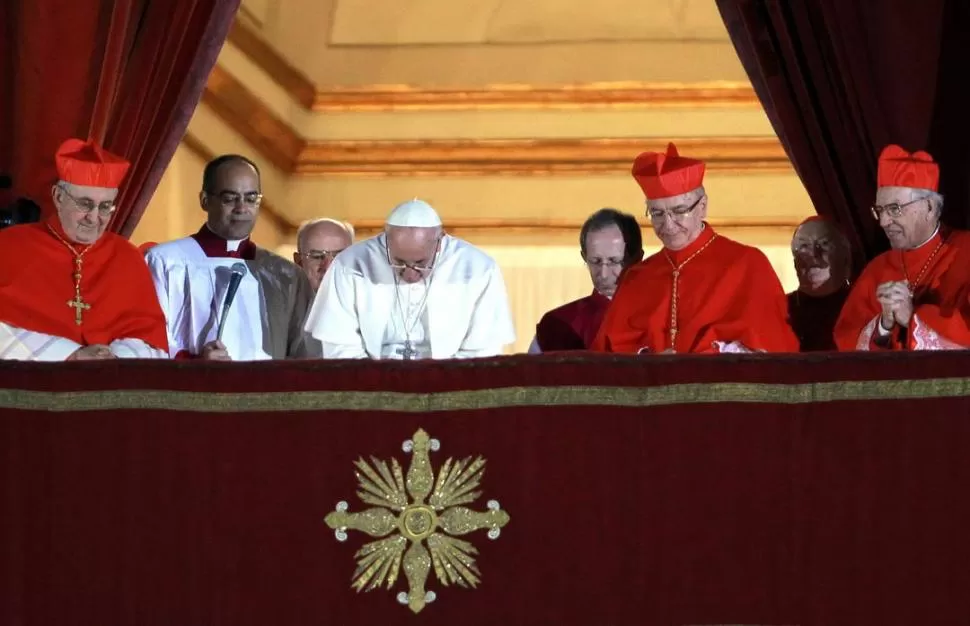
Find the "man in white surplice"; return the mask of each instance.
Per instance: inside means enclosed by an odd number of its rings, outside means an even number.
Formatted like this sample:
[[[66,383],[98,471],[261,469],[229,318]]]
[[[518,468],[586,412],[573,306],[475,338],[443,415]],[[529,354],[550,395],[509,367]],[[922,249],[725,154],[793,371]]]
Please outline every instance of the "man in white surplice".
[[[207,163],[199,202],[207,214],[207,223],[192,236],[155,246],[146,255],[161,306],[166,314],[170,354],[176,359],[237,360],[241,361],[294,358],[320,357],[319,344],[304,334],[303,327],[313,294],[308,281],[300,268],[274,253],[256,246],[250,238],[262,201],[259,170],[250,160],[238,155],[225,155]],[[246,271],[226,315],[222,339],[217,336],[232,269],[238,263],[246,264]]]
[[[309,315],[306,330],[322,343],[324,358],[419,359],[471,358],[499,355],[505,346],[514,342],[515,336],[504,280],[497,264],[490,256],[468,243],[444,233],[440,218],[431,206],[419,199],[397,206],[387,219],[384,233],[349,247],[336,258],[325,276]]]

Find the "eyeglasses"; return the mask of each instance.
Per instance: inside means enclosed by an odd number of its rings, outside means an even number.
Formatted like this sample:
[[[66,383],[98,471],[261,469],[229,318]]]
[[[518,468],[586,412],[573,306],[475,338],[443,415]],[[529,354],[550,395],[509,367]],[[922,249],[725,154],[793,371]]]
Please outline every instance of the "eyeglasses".
[[[320,263],[326,260],[333,260],[343,249],[331,251],[327,250],[313,250],[299,254],[301,257],[307,260]]]
[[[260,192],[247,192],[243,194],[229,191],[222,191],[215,193],[206,191],[207,194],[218,198],[221,204],[225,207],[230,207],[235,206],[241,202],[249,206],[260,206],[263,196]]]
[[[90,198],[79,198],[70,193],[64,186],[59,186],[60,190],[72,201],[80,212],[88,215],[97,210],[101,217],[107,217],[113,214],[116,209],[116,204],[112,201],[104,201],[99,204]]]
[[[426,273],[432,271],[438,254],[438,249],[440,242],[440,238],[435,241],[435,251],[431,262],[426,265],[399,262],[397,263],[391,261],[388,247],[385,247],[386,258],[391,268],[398,271],[403,271],[409,269],[419,273]]]
[[[885,205],[874,205],[870,207],[871,213],[878,222],[881,218],[882,214],[885,214],[893,219],[898,218],[903,214],[903,210],[907,207],[918,202],[925,200],[929,201],[929,198],[919,198],[902,204],[896,203],[892,203]]]
[[[667,219],[679,220],[685,217],[694,211],[704,197],[702,194],[694,203],[687,207],[682,206],[676,207],[666,211],[662,210],[648,210],[647,215],[651,221],[659,221]]]
[[[623,265],[624,259],[619,259],[612,258],[608,259],[584,259],[585,263],[590,267],[595,269],[604,268],[612,269]]]

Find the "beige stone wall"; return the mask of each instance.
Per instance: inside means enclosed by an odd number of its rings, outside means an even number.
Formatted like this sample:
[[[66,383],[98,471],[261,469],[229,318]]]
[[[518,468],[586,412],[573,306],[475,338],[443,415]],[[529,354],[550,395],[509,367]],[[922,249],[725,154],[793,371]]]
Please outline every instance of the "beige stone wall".
[[[246,0],[244,14],[287,59],[320,86],[403,84],[441,87],[507,83],[546,84],[607,81],[671,81],[746,80],[733,50],[712,0],[603,0],[591,3],[578,0],[404,0],[396,2],[381,0],[284,0],[280,2]]]
[[[375,140],[389,147],[392,162],[398,142],[411,142],[400,158],[411,158],[424,142],[518,141],[515,157],[528,156],[530,142],[632,139],[630,161],[640,145],[658,146],[671,136],[725,142],[725,151],[742,139],[773,139],[773,132],[760,106],[687,100],[673,106],[644,102],[616,106],[597,104],[574,106],[515,105],[378,107],[352,106],[313,110],[250,52],[230,41],[220,55],[218,69],[238,82],[253,100],[240,109],[259,113],[251,122],[228,119],[210,104],[200,105],[133,241],[163,241],[193,233],[204,220],[197,198],[204,160],[218,153],[241,152],[260,164],[267,206],[254,238],[261,244],[289,256],[295,227],[305,219],[322,216],[345,219],[372,233],[393,205],[416,196],[435,204],[455,234],[482,246],[500,262],[507,280],[519,336],[516,350],[526,349],[536,321],[544,311],[589,292],[589,279],[578,256],[577,229],[588,214],[606,205],[643,215],[643,196],[623,166],[612,169],[551,173],[540,168],[503,174],[470,168],[459,172],[382,175],[351,168],[341,173],[295,173],[285,168],[259,142],[301,142],[323,154],[336,141],[346,153]],[[460,3],[449,0],[245,0],[240,18],[323,94],[334,87],[373,90],[384,84],[411,89],[527,90],[536,87],[618,85],[724,81],[733,85],[746,80],[713,3],[708,0],[602,0],[593,4],[576,0],[468,0]],[[814,211],[802,185],[791,169],[740,166],[712,168],[705,181],[711,200],[709,218],[722,234],[762,248],[787,289],[795,287],[788,245],[793,225]],[[647,226],[644,232],[649,254],[658,244]],[[257,144],[248,131],[259,129]]]

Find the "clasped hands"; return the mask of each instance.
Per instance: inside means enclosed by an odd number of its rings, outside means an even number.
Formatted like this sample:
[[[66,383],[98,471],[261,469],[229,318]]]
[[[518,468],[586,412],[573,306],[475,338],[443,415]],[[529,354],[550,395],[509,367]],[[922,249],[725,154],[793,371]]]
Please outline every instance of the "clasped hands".
[[[877,300],[882,308],[880,324],[884,330],[890,330],[897,324],[903,327],[908,327],[913,314],[913,296],[908,281],[889,281],[879,285],[876,290]]]

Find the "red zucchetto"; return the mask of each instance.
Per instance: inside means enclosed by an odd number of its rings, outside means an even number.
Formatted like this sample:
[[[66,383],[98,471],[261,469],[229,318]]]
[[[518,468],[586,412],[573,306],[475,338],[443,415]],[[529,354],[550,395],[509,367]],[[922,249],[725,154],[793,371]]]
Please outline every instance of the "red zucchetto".
[[[702,186],[706,165],[701,161],[680,156],[675,145],[669,142],[666,153],[652,152],[645,152],[636,157],[631,172],[648,200],[654,200],[681,195],[692,191]]]
[[[79,139],[67,139],[58,149],[55,160],[59,179],[74,185],[107,188],[119,188],[130,166],[128,161],[105,150],[93,142],[86,142]]]
[[[877,181],[878,187],[903,187],[938,191],[939,175],[939,167],[930,154],[924,151],[918,151],[911,154],[898,145],[888,145],[879,156]]]

